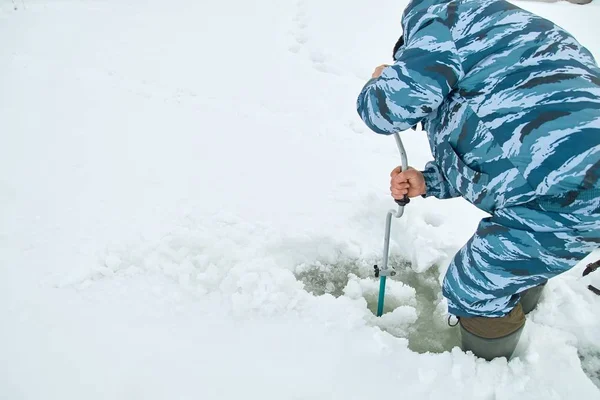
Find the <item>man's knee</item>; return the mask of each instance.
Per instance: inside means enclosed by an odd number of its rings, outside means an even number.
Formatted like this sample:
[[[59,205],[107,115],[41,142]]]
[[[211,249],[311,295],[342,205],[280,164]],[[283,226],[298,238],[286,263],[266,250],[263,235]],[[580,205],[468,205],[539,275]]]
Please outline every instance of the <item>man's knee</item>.
[[[458,271],[459,266],[453,261],[448,270],[444,279],[442,287],[442,293],[448,302],[448,309],[450,314],[460,317],[474,317],[478,316],[485,317],[501,317],[509,313],[515,306],[518,300],[518,296],[510,294],[506,295],[504,288],[489,288],[483,285],[464,278],[465,274]]]

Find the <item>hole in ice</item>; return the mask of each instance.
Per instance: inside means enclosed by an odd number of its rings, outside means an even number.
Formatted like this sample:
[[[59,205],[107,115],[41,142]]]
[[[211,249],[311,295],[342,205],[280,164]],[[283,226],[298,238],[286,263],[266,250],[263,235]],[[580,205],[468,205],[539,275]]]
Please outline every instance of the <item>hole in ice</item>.
[[[409,263],[397,257],[390,257],[390,266],[396,270],[397,275],[387,279],[384,315],[380,318],[375,317],[377,306],[379,287],[379,280],[373,276],[373,265],[382,261],[348,260],[331,264],[317,262],[298,265],[295,272],[296,278],[305,284],[305,290],[316,296],[327,294],[337,297],[344,296],[354,298],[363,297],[369,311],[373,314],[370,323],[398,337],[408,338],[410,349],[419,353],[448,351],[459,344],[458,330],[447,325],[446,309],[439,304],[442,299],[438,268],[434,267],[422,273],[415,272]]]

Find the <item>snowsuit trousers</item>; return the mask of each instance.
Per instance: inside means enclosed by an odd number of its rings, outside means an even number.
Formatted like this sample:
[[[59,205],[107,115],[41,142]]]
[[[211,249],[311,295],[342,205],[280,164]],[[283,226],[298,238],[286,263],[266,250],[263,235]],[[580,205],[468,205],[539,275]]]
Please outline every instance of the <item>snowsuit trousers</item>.
[[[491,217],[482,220],[475,233],[463,248],[456,254],[447,271],[443,284],[443,294],[448,299],[449,313],[461,317],[499,317],[507,315],[516,305],[520,298],[519,293],[538,285],[572,268],[600,244],[600,215],[593,210],[585,207],[585,203],[579,202],[577,209],[571,212],[563,207],[553,207],[540,203],[524,206],[510,207],[494,211]]]

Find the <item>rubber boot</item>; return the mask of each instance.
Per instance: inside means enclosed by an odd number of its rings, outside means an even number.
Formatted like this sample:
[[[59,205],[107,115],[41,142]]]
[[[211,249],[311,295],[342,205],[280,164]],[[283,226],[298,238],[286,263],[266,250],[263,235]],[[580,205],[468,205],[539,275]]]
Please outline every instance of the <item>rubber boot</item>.
[[[525,291],[521,294],[520,298],[520,302],[522,306],[524,314],[529,314],[533,310],[534,310],[538,303],[544,288],[547,282],[544,282],[543,284],[536,286]]]
[[[461,326],[461,343],[463,351],[472,351],[473,354],[488,361],[498,357],[505,357],[508,361],[511,358],[520,338],[523,328],[523,326],[516,331],[504,337],[491,339],[478,336],[471,333]]]
[[[507,316],[496,318],[475,317],[473,318],[460,318],[461,345],[462,351],[471,351],[478,357],[486,359],[488,361],[498,357],[504,357],[508,360],[512,357],[513,353],[516,348],[525,324],[525,318],[521,304],[518,304]]]

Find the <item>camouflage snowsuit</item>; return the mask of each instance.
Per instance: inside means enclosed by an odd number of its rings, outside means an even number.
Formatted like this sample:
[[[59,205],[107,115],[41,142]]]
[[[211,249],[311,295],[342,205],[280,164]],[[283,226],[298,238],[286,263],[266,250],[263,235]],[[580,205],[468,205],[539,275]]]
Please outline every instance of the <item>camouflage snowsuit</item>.
[[[600,237],[600,71],[591,54],[564,30],[550,22],[504,1],[490,0],[413,0],[404,13],[402,21],[405,43],[395,55],[396,62],[384,70],[380,78],[370,80],[359,95],[357,106],[360,116],[373,131],[383,134],[403,131],[422,121],[427,132],[434,161],[428,163],[423,171],[427,187],[426,195],[443,199],[460,196],[492,215],[482,220],[475,234],[453,259],[443,282],[443,294],[448,300],[449,312],[458,316],[501,316],[507,314],[519,300],[519,293],[569,269],[599,245]]]

